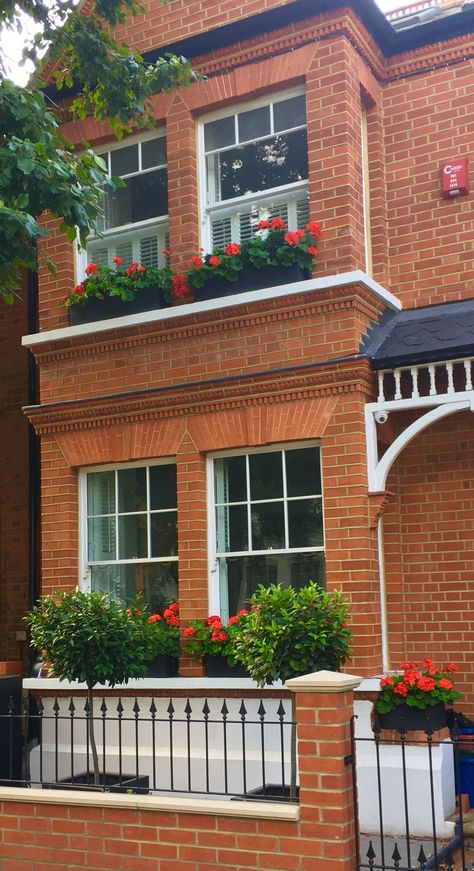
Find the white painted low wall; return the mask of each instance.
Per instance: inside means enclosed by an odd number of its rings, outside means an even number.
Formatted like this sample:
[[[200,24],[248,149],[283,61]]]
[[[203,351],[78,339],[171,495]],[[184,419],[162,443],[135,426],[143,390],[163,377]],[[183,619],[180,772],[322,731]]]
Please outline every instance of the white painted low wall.
[[[409,825],[411,836],[432,837],[433,833],[428,746],[408,745],[405,750]],[[386,745],[380,743],[381,795],[384,831],[386,835],[404,835],[406,831],[402,757],[402,748],[398,745]],[[455,811],[455,786],[452,742],[448,739],[432,746],[432,760],[435,826],[438,838],[450,838],[454,836],[454,824],[446,819]],[[359,825],[362,833],[377,834],[380,826],[376,747],[373,741],[356,740],[358,797],[359,805]],[[369,701],[358,701],[356,693],[355,710],[356,716],[356,738],[373,738],[370,721],[373,704]],[[360,689],[366,688],[370,681],[364,681]]]

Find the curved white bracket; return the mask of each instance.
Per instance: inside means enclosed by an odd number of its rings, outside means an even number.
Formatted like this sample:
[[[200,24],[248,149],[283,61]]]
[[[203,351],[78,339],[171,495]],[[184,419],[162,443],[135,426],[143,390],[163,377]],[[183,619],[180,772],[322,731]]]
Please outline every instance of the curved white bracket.
[[[474,410],[474,403],[468,399],[463,401],[444,403],[424,414],[410,425],[401,433],[396,438],[379,461],[377,459],[377,448],[376,427],[373,409],[366,408],[366,425],[369,493],[381,492],[385,490],[388,472],[396,459],[407,444],[421,432],[437,420],[462,410],[469,409]]]

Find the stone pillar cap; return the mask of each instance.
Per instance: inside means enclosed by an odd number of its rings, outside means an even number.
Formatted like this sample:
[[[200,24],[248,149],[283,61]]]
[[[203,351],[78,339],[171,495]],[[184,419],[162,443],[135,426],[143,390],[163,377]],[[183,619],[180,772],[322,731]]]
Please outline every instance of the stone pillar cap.
[[[363,677],[326,670],[322,670],[314,673],[290,679],[285,682],[286,687],[293,692],[304,693],[341,693],[357,687],[361,682]]]

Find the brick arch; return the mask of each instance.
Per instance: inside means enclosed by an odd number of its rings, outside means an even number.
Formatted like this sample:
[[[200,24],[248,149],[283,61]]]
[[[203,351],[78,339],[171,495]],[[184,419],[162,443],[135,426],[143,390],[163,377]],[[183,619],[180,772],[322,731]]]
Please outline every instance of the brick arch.
[[[58,434],[56,440],[65,458],[71,467],[132,461],[144,458],[175,456],[184,432],[184,423],[181,419],[128,424],[112,425],[108,427]]]

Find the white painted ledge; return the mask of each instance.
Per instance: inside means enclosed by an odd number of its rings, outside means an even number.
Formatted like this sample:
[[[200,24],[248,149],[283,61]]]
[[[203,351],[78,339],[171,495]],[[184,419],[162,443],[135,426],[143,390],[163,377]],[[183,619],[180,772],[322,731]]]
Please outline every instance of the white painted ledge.
[[[78,790],[51,790],[34,788],[28,789],[13,787],[0,787],[0,801],[11,801],[38,804],[115,808],[145,811],[157,811],[177,813],[195,813],[204,815],[282,820],[298,822],[300,815],[299,805],[277,802],[237,801],[209,799],[197,799],[193,797],[177,798],[121,794],[82,792]]]
[[[22,346],[33,347],[46,343],[88,335],[93,335],[108,331],[144,325],[153,322],[164,322],[232,307],[282,297],[296,293],[302,294],[355,284],[361,284],[384,302],[386,306],[398,311],[402,306],[398,298],[361,270],[354,271],[277,286],[254,291],[248,291],[214,299],[151,311],[100,321],[27,335],[22,338]]]
[[[230,690],[257,690],[270,696],[272,691],[284,689],[282,681],[277,681],[260,689],[257,684],[249,678],[242,678],[174,677],[172,678],[148,678],[131,680],[125,684],[116,684],[114,688],[106,684],[97,684],[94,688],[94,693],[106,695],[112,691],[130,690],[141,692],[160,689],[171,693],[176,690],[184,691],[191,690],[202,690],[203,696],[210,690],[218,690],[224,693]],[[23,683],[23,689],[31,691],[38,691],[45,695],[51,695],[59,691],[66,691],[72,694],[76,691],[86,691],[88,686],[84,683],[64,681],[54,678],[24,678]]]

